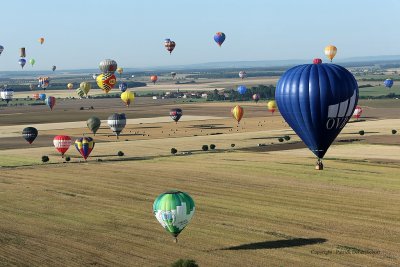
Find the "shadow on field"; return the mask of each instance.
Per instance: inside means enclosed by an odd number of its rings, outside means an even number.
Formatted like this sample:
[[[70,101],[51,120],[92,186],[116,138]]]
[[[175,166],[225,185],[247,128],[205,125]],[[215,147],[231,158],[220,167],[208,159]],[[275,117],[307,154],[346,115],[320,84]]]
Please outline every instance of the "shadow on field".
[[[323,243],[327,241],[327,239],[321,238],[295,238],[293,239],[288,239],[280,240],[268,241],[252,243],[245,244],[219,249],[222,250],[247,250],[268,249],[275,249],[293,247],[303,246]]]

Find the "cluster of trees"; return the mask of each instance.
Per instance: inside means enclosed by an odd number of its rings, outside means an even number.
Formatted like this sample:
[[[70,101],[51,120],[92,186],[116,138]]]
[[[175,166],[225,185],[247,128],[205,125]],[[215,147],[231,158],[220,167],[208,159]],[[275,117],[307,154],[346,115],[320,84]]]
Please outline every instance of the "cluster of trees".
[[[272,85],[257,85],[259,86],[248,88],[247,87],[247,91],[242,95],[238,93],[236,89],[231,89],[227,91],[226,90],[223,92],[228,93],[228,97],[224,94],[220,93],[217,89],[214,90],[212,94],[209,95],[207,99],[213,101],[222,101],[226,100],[233,101],[247,101],[252,100],[252,96],[255,94],[259,94],[260,96],[260,100],[265,99],[273,99],[275,96],[275,92],[276,88]]]

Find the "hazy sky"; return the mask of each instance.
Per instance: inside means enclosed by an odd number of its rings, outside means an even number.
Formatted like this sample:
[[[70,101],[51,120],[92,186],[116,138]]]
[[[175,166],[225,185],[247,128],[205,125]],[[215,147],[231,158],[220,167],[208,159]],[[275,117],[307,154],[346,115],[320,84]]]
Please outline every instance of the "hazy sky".
[[[55,64],[58,70],[80,68],[96,68],[100,60],[106,58],[115,59],[121,67],[137,67],[160,66],[220,61],[253,60],[306,59],[317,57],[324,57],[323,50],[326,45],[333,44],[338,47],[337,59],[356,56],[383,55],[400,55],[400,0],[249,0],[245,1],[227,0],[140,0],[121,0],[117,1],[89,0],[5,0],[0,2],[0,44],[6,48],[0,57],[0,71],[9,70],[18,70],[19,48],[25,45],[27,53],[27,60],[35,57],[36,63],[33,68],[27,63],[25,70],[48,70]],[[214,42],[212,37],[216,31],[223,31],[228,36],[220,49]],[[162,45],[165,38],[171,38],[177,45],[171,56]],[[46,37],[45,43],[40,45],[37,38]]]

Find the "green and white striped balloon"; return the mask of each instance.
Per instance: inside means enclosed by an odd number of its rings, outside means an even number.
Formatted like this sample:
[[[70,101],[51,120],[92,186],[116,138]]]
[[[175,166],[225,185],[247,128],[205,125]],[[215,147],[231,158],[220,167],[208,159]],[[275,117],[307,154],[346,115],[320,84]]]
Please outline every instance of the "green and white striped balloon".
[[[153,211],[155,216],[159,222],[168,232],[174,236],[175,243],[177,241],[177,237],[180,233],[188,224],[192,218],[194,214],[195,210],[195,204],[192,198],[187,193],[179,191],[168,191],[158,196],[154,202],[153,207]]]

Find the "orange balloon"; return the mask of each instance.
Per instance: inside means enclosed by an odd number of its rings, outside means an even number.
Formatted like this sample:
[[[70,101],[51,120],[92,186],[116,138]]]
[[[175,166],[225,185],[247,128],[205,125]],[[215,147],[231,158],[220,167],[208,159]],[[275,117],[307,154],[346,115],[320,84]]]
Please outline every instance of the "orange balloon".
[[[158,79],[157,75],[152,75],[150,78],[151,81],[155,84]]]
[[[40,38],[39,39],[40,44],[43,44],[45,39],[42,37]]]
[[[244,114],[244,111],[242,107],[238,105],[235,106],[235,107],[231,109],[232,116],[233,116],[235,120],[239,123],[242,118]]]

